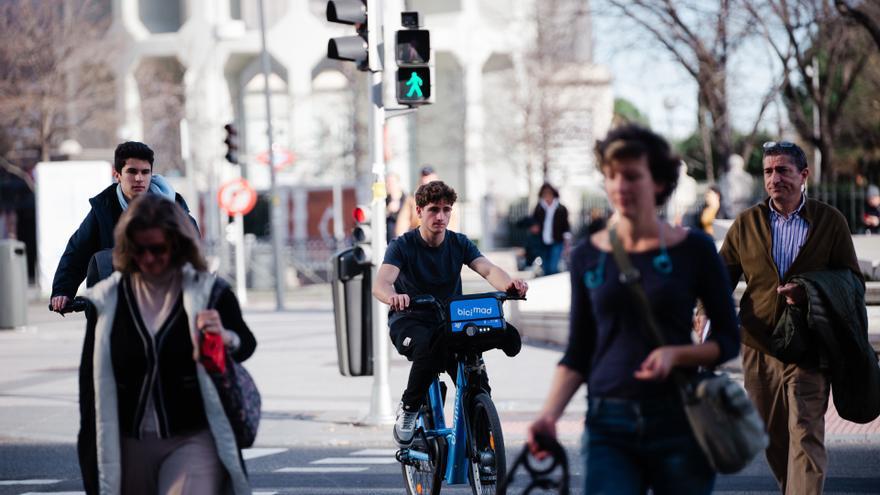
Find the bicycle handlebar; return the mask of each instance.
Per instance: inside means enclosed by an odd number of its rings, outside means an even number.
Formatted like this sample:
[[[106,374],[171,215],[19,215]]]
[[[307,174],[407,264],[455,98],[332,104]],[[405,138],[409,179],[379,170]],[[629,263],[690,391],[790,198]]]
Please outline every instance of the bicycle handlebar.
[[[81,312],[85,311],[88,303],[87,300],[81,297],[73,297],[62,309],[55,311],[62,315],[70,313]],[[50,311],[54,311],[50,303],[48,307]]]

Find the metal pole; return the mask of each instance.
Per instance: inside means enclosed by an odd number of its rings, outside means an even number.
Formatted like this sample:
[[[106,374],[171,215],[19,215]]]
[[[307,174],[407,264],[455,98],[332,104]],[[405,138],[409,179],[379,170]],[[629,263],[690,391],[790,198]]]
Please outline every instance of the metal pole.
[[[371,187],[372,201],[372,279],[376,280],[378,268],[382,263],[386,247],[385,200],[386,196],[385,185],[386,166],[384,160],[384,137],[385,111],[383,103],[383,74],[380,54],[384,51],[383,34],[384,23],[380,0],[368,0],[368,36],[370,75],[367,82],[371,103],[371,113],[369,122],[370,154],[373,174],[376,178]],[[363,422],[374,425],[391,424],[394,420],[391,408],[391,398],[388,380],[389,370],[389,344],[387,336],[387,306],[372,297],[372,337],[374,358],[373,375],[373,384],[369,414]]]
[[[277,188],[273,146],[273,138],[269,81],[270,71],[269,58],[266,45],[264,1],[259,0],[260,33],[261,37],[261,63],[264,80],[264,90],[266,109],[267,133],[270,176],[270,195],[271,229],[273,260],[273,270],[275,274],[276,311],[284,310],[284,285],[285,277],[282,256],[282,237],[280,217],[280,205]]]
[[[234,217],[235,257],[235,266],[236,294],[240,304],[245,307],[248,303],[246,285],[246,275],[244,247],[244,234],[243,215],[237,212]]]

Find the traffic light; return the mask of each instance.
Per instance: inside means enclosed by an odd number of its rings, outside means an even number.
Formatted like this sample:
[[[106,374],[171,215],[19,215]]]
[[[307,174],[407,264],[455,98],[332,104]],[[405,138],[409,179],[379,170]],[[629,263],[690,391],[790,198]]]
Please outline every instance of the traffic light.
[[[326,19],[331,22],[351,25],[355,25],[358,33],[356,36],[339,37],[330,39],[328,43],[327,57],[331,59],[356,62],[358,70],[370,70],[369,53],[370,49],[367,19],[367,0],[329,0],[326,7]]]
[[[354,244],[353,249],[353,254],[355,261],[359,264],[364,265],[372,263],[372,248],[371,243],[372,239],[371,216],[371,209],[369,205],[358,205],[353,211],[355,226],[352,231],[352,236]]]
[[[230,164],[239,165],[238,156],[238,135],[237,131],[232,123],[224,125],[224,129],[226,133],[226,137],[224,141],[226,148],[225,158]]]
[[[433,103],[434,99],[432,94],[433,70],[431,57],[430,34],[428,30],[419,29],[419,14],[415,12],[401,12],[401,22],[404,29],[396,32],[395,43],[395,56],[398,67],[396,77],[396,95],[399,104],[413,106]]]

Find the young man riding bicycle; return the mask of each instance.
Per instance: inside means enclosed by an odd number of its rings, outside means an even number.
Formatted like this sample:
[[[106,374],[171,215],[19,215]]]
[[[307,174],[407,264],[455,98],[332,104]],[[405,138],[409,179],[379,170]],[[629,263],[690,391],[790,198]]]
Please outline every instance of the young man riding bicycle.
[[[419,227],[400,236],[390,243],[372,288],[373,296],[390,306],[389,323],[391,339],[398,352],[412,361],[408,382],[400,404],[394,429],[394,439],[401,446],[410,445],[414,434],[417,415],[431,382],[436,374],[446,370],[454,377],[456,367],[448,355],[444,329],[439,327],[433,312],[413,310],[403,311],[410,306],[410,297],[418,295],[431,295],[439,301],[445,301],[454,296],[461,295],[461,270],[464,264],[479,274],[497,290],[514,292],[523,297],[529,288],[525,281],[513,278],[482,255],[476,246],[464,234],[448,231],[447,227],[457,195],[454,190],[441,181],[433,181],[419,187],[415,193],[416,211],[421,223]],[[519,353],[521,343],[518,331],[510,325],[500,346],[509,357]]]

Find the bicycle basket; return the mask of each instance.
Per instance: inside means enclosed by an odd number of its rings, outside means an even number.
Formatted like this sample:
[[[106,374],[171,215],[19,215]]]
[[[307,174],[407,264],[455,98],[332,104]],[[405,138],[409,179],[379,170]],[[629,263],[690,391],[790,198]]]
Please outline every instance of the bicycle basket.
[[[493,347],[492,343],[505,333],[506,323],[504,319],[501,301],[494,297],[488,297],[484,296],[460,296],[452,299],[449,303],[449,326],[448,330],[453,341],[470,343],[484,348],[483,344],[489,344],[488,348]]]

